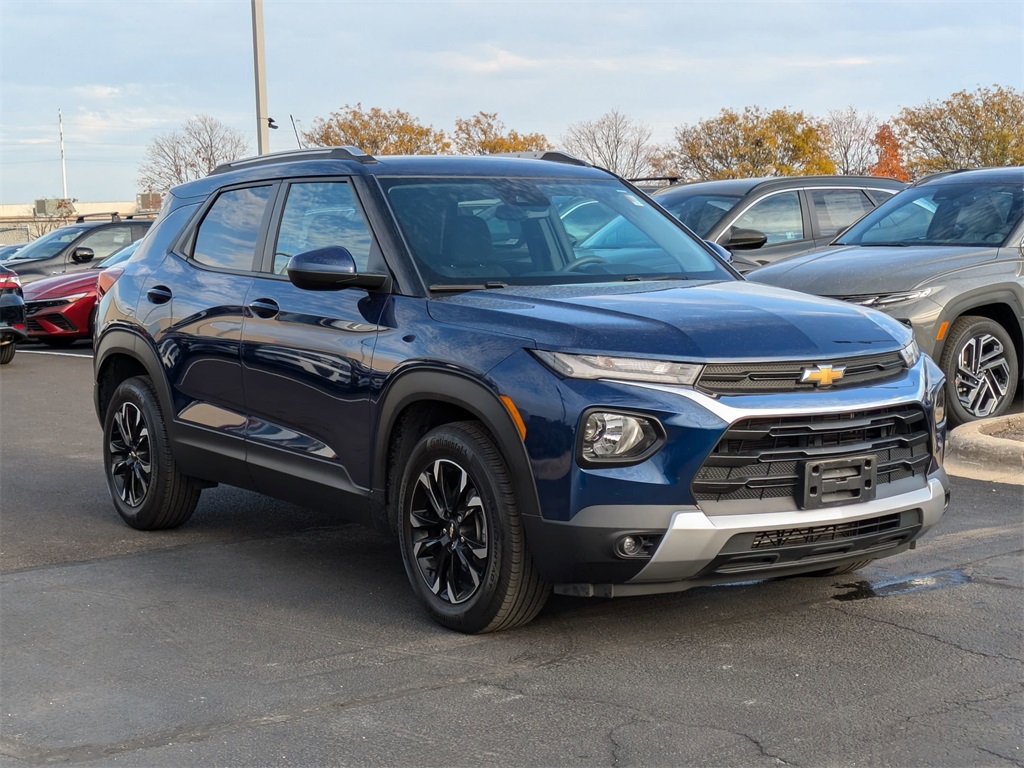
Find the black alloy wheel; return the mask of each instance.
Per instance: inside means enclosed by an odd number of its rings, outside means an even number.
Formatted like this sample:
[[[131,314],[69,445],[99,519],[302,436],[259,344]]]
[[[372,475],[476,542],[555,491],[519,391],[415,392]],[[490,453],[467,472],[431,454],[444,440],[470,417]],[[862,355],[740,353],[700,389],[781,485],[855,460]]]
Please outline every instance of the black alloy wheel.
[[[1012,340],[1002,326],[986,317],[964,316],[956,320],[951,327],[939,364],[947,378],[947,408],[951,427],[979,419],[1002,415],[1011,405],[1019,376],[1017,356]]]
[[[466,469],[449,460],[437,460],[421,472],[415,483],[410,514],[412,552],[421,577],[435,596],[453,605],[465,602],[480,588],[489,560],[487,523],[479,493]]]
[[[132,402],[123,401],[114,413],[112,434],[107,446],[110,457],[110,476],[114,489],[121,501],[130,507],[138,507],[146,498],[152,479],[152,462],[149,429],[139,407]]]
[[[459,422],[441,426],[423,436],[392,471],[401,473],[401,486],[396,498],[401,548],[408,579],[430,615],[443,626],[467,633],[480,633],[512,628],[528,622],[542,609],[550,590],[537,573],[527,548],[519,509],[508,466],[490,434],[477,422]]]
[[[178,527],[188,520],[197,505],[201,490],[201,484],[177,470],[157,396],[149,377],[128,378],[117,387],[107,407],[104,418],[103,455],[108,486],[115,508],[126,523],[139,530],[156,530]]]

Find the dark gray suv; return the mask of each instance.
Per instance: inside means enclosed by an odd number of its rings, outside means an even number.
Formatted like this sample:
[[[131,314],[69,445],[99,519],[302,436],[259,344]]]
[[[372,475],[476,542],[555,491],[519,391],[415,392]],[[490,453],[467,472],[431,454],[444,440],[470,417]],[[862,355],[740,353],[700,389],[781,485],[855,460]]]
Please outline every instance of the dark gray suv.
[[[653,194],[654,199],[701,237],[724,247],[733,253],[735,267],[741,272],[824,247],[841,231],[905,187],[906,183],[883,177],[831,176],[800,176],[706,181],[666,187]]]
[[[1024,330],[1024,166],[963,171],[928,177],[901,193],[854,225],[827,249],[751,272],[749,280],[845,300],[881,310],[912,326],[921,349],[938,361],[947,378],[947,398],[952,425],[1002,414],[1009,409],[1020,381]]]

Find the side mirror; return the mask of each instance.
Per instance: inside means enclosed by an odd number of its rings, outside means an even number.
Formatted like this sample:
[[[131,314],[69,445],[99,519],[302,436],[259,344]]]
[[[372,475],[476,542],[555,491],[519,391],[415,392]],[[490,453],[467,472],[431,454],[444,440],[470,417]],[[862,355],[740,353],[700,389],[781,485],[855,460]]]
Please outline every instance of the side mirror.
[[[371,290],[381,288],[389,279],[387,275],[371,273],[359,273],[352,255],[346,248],[339,246],[330,246],[294,255],[289,261],[286,270],[290,281],[299,288],[307,290],[337,290],[350,287],[356,287]]]
[[[729,239],[725,244],[726,248],[740,250],[753,250],[761,247],[766,244],[768,239],[766,234],[757,230],[732,227],[729,233]]]
[[[93,260],[95,256],[94,249],[84,246],[76,247],[71,254],[71,260],[75,263],[80,264],[87,263]]]

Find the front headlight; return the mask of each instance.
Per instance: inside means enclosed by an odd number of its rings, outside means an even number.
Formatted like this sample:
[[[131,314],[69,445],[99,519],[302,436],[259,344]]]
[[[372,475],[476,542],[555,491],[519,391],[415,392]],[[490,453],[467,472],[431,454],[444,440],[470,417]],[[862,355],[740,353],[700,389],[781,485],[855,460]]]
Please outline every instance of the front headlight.
[[[908,368],[912,368],[920,360],[921,352],[916,340],[913,340],[903,348],[900,351],[901,356]]]
[[[934,292],[936,288],[927,288],[918,290],[876,295],[856,303],[871,307],[886,307],[905,302],[920,299],[926,297]]]
[[[699,376],[703,366],[695,364],[637,358],[614,357],[597,354],[570,354],[538,350],[534,350],[534,354],[554,371],[568,378],[589,379],[609,379],[672,384],[687,386],[692,386]]]
[[[72,303],[89,295],[89,292],[83,292],[74,294],[61,297],[52,301],[59,301],[68,303]]]
[[[583,464],[596,463],[630,464],[647,458],[662,441],[664,432],[659,422],[655,419],[634,414],[604,411],[590,411],[584,416],[579,441],[579,455]]]

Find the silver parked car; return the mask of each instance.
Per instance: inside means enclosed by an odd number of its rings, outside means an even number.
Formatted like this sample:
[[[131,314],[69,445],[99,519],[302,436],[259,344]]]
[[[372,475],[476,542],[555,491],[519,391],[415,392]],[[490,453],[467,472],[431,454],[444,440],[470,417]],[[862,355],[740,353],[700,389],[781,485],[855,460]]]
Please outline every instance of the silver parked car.
[[[927,177],[874,210],[835,240],[829,248],[758,269],[747,275],[750,280],[875,307],[910,325],[922,350],[936,360],[946,374],[948,410],[952,425],[1001,414],[1007,411],[1021,382],[1020,363],[1024,349],[1024,166],[953,172]]]

